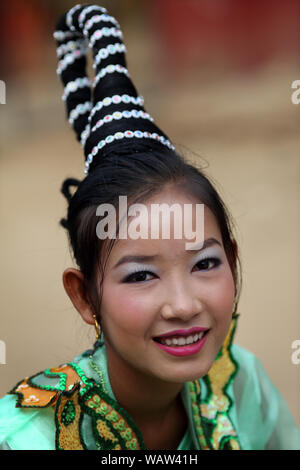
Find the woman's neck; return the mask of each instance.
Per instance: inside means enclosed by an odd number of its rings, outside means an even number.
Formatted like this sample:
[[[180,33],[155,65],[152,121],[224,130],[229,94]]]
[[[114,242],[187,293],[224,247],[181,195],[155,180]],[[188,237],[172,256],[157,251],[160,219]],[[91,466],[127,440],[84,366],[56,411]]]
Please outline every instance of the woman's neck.
[[[141,422],[145,426],[154,424],[163,426],[165,422],[169,420],[170,416],[174,416],[174,410],[178,411],[182,406],[182,401],[180,395],[183,385],[182,383],[167,382],[143,373],[134,369],[124,361],[120,365],[117,361],[114,354],[110,354],[109,345],[106,350],[107,352],[107,361],[109,380],[114,394],[118,402],[131,416],[134,420],[138,427]]]

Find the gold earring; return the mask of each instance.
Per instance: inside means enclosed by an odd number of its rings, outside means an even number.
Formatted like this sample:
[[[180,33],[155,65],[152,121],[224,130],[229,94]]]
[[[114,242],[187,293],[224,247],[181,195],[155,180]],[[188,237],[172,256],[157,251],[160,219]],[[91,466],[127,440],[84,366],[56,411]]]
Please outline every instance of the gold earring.
[[[236,299],[234,301],[234,306],[232,314],[232,318],[235,318],[237,315],[237,311],[238,303]]]
[[[94,325],[96,333],[96,340],[98,340],[100,338],[101,334],[101,328],[98,322],[95,314],[93,314],[94,321]]]

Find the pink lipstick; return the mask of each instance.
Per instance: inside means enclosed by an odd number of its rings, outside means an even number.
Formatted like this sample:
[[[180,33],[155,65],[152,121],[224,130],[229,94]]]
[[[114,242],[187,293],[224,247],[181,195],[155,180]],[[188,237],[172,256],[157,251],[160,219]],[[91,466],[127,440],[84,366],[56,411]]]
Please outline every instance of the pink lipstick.
[[[186,336],[208,330],[208,328],[200,327],[194,327],[187,330],[180,329],[169,332],[156,337],[157,338],[163,338],[170,337],[178,335],[179,336]]]
[[[201,350],[205,343],[208,335],[209,330],[210,329],[206,328],[195,327],[188,330],[175,330],[159,336],[154,339],[155,344],[159,347],[164,351],[172,355],[181,357],[195,354]],[[169,345],[163,344],[156,339],[160,339],[169,337],[169,338],[177,336],[183,336],[186,338],[191,335],[200,334],[198,333],[204,332],[204,335],[199,339],[191,344],[176,346]]]

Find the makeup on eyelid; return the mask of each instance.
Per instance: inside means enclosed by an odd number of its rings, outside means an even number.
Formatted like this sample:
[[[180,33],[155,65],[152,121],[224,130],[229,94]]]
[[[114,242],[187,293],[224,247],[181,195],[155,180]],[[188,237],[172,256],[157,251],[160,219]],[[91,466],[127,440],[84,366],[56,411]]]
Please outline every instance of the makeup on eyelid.
[[[124,265],[124,269],[120,269],[122,276],[123,282],[128,276],[136,274],[142,272],[148,272],[158,276],[157,267],[151,265],[147,265],[136,263],[127,263],[127,270]],[[218,267],[222,263],[222,259],[221,250],[217,247],[215,248],[208,248],[202,252],[200,257],[196,257],[194,261],[191,264],[191,269],[196,265],[201,262],[206,260],[211,261],[209,260],[216,262],[214,267]],[[132,268],[129,267],[132,266]]]

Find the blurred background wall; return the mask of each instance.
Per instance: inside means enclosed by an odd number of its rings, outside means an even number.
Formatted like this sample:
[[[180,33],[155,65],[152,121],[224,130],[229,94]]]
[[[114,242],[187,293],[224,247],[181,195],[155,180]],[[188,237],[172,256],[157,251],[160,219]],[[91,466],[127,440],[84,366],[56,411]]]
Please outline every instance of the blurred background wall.
[[[292,341],[300,339],[299,240],[300,105],[291,103],[292,82],[300,78],[300,2],[296,0],[243,0],[104,0],[98,4],[107,8],[120,22],[128,52],[127,57],[129,71],[138,90],[146,99],[146,108],[188,159],[202,166],[215,183],[234,217],[243,270],[243,288],[239,306],[240,318],[235,342],[256,354],[285,398],[296,421],[300,427],[300,366],[292,363]],[[55,42],[52,36],[56,19],[76,3],[68,0],[11,0],[0,5],[0,79],[6,82],[6,104],[0,104],[0,144],[1,290],[0,339],[6,344],[6,364],[0,364],[0,397],[25,376],[69,360],[93,344],[94,329],[84,324],[68,299],[62,284],[62,272],[72,264],[65,231],[58,225],[66,210],[66,201],[60,193],[61,182],[68,176],[83,178],[83,153],[66,118],[64,104],[61,100],[62,86],[56,74],[57,63]]]

